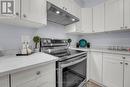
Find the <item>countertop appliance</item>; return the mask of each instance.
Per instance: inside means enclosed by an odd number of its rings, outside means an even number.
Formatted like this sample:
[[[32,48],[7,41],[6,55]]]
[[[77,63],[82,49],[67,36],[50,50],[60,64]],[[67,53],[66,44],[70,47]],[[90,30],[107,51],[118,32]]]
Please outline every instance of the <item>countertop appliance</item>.
[[[56,64],[56,69],[57,75],[56,73],[57,79],[57,83],[56,87],[83,87],[85,84],[86,80],[87,76],[86,78],[86,73],[87,53],[83,51],[75,50],[68,49],[68,40],[66,39],[56,39],[42,38],[41,41],[41,46],[40,44],[41,50],[41,51],[58,57],[59,59]]]
[[[64,10],[63,10],[60,8],[56,6],[49,2],[47,2],[47,19],[48,21],[63,25],[65,26],[79,21],[79,18],[78,18],[73,15],[69,13]]]

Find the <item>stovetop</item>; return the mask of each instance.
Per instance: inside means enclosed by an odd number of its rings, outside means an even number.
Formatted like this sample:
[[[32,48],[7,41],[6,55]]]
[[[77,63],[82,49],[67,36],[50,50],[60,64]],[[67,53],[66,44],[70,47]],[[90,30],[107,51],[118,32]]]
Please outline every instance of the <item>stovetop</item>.
[[[86,52],[78,50],[64,49],[65,50],[60,50],[56,52],[57,51],[55,51],[51,53],[47,53],[50,54],[59,58],[59,61],[61,61],[75,57],[83,54],[86,54]]]
[[[58,53],[50,53],[53,55],[58,57],[62,57],[69,56],[77,54],[84,52],[85,51],[73,50],[67,49],[66,51],[62,51]]]

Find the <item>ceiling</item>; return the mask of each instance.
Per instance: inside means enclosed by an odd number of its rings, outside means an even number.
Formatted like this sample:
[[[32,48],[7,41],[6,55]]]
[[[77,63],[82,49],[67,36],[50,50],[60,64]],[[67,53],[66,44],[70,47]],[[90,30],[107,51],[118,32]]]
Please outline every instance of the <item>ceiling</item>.
[[[97,5],[106,1],[107,0],[74,0],[82,7],[92,7]]]

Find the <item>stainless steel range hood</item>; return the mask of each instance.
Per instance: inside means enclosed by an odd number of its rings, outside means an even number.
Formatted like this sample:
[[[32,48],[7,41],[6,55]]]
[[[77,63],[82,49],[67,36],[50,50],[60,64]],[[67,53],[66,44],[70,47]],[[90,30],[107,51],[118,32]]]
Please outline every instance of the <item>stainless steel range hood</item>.
[[[72,15],[58,7],[54,5],[49,2],[47,2],[47,19],[48,21],[63,25],[65,26],[79,21],[80,20],[76,17]]]

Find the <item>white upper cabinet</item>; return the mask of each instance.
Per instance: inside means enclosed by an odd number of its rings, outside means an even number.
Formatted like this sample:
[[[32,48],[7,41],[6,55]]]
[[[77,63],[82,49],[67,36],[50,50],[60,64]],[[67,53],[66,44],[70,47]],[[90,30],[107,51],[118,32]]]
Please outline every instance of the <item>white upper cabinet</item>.
[[[82,20],[81,18],[82,22],[82,29],[84,32],[82,33],[92,33],[92,8],[82,8]]]
[[[15,9],[11,10],[11,14],[3,14],[2,11],[5,9],[1,10],[3,9],[0,9],[0,17],[1,21],[0,22],[1,22],[7,19],[7,20],[10,19],[16,19],[20,18],[20,0],[9,0],[11,1],[13,1],[14,5],[15,6],[12,5],[10,5],[14,7],[13,8]],[[2,2],[0,2],[0,7],[2,4]],[[3,1],[8,1],[8,0],[0,0]],[[8,8],[8,10],[9,10],[9,9]],[[3,19],[3,20],[2,21],[2,19]]]
[[[104,32],[104,20],[105,22],[104,17],[104,3],[102,4],[100,4],[94,7],[93,10],[93,32]]]
[[[105,4],[105,31],[108,31],[119,30],[123,28],[123,0],[108,0]]]
[[[109,54],[105,54],[104,52],[103,59],[103,84],[108,87],[123,87],[123,63],[124,63],[122,59],[122,56],[121,55]]]
[[[0,87],[9,87],[9,76],[7,75],[8,76],[4,76],[0,77]]]
[[[98,52],[91,52],[90,55],[90,59],[89,57],[90,63],[90,77],[89,78],[99,83],[102,83],[102,53]]]
[[[2,23],[6,23],[16,25],[31,27],[36,28],[34,27],[38,28],[42,26],[47,24],[47,19],[46,4],[46,0],[11,0],[14,1],[14,9],[13,14],[4,14],[0,13],[0,22]],[[4,1],[6,0],[2,0]]]
[[[22,20],[26,20],[32,22],[34,22],[44,24],[45,23],[46,24],[47,17],[46,14],[46,8],[45,10],[46,6],[46,0],[21,0],[21,18]]]
[[[124,0],[124,28],[126,29],[130,29],[130,0]]]

